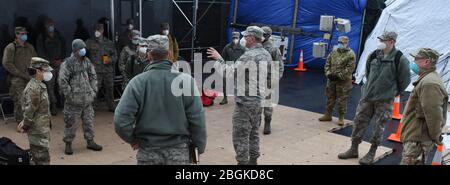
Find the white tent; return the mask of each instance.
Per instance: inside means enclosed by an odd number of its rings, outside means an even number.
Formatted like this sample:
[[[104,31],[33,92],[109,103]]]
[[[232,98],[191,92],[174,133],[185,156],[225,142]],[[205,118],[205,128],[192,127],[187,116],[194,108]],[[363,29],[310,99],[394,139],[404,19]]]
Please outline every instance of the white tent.
[[[449,92],[450,88],[450,67],[449,63],[450,53],[450,0],[389,0],[386,9],[384,9],[376,26],[368,38],[365,44],[365,48],[360,58],[355,75],[356,83],[360,83],[364,79],[366,61],[370,53],[375,50],[378,42],[377,37],[381,35],[384,31],[395,31],[398,35],[396,48],[402,51],[412,63],[414,59],[408,54],[417,49],[423,47],[433,48],[443,55],[439,58],[438,70]],[[412,72],[412,82],[417,79],[417,75]],[[411,84],[407,90],[411,92],[412,88]]]

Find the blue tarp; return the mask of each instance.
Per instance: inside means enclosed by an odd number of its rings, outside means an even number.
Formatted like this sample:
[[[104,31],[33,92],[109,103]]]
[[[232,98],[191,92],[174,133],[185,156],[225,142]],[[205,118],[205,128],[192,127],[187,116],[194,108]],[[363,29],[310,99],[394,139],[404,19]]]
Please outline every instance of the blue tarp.
[[[332,15],[338,18],[350,19],[351,23],[351,32],[347,33],[333,32],[333,38],[331,44],[335,45],[339,36],[344,35],[350,37],[350,46],[357,54],[358,50],[360,33],[361,32],[362,16],[368,0],[299,0],[296,27],[301,29],[305,32],[319,35],[320,37],[316,38],[305,36],[296,35],[295,39],[292,65],[297,65],[301,48],[304,52],[304,59],[306,68],[314,68],[319,69],[324,67],[325,59],[312,58],[312,46],[314,42],[322,41],[323,32],[319,31],[320,15]],[[295,0],[239,0],[236,21],[236,23],[243,24],[259,23],[277,26],[287,26],[291,27],[294,13]],[[231,24],[233,17],[234,5],[236,1],[232,0],[230,8],[229,21]],[[229,33],[231,36],[231,28]]]

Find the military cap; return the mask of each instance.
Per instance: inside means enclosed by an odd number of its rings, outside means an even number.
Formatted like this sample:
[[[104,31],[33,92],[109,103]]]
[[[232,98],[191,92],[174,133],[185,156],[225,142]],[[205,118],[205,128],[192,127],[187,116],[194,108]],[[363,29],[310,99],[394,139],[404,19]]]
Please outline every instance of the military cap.
[[[24,32],[28,33],[25,27],[15,27],[15,33]]]
[[[349,38],[346,36],[340,36],[338,39],[338,41],[343,42],[347,42],[348,43],[349,42]]]
[[[169,23],[162,23],[161,26],[162,31],[163,30],[171,28],[170,27]]]
[[[266,35],[272,35],[272,29],[271,28],[267,26],[264,26],[260,28],[264,31],[265,36]]]
[[[415,58],[431,59],[433,63],[436,63],[438,61],[440,54],[436,51],[430,48],[421,48],[409,54]]]
[[[137,36],[141,36],[141,32],[137,30],[132,30],[131,33],[132,38],[133,37]]]
[[[86,48],[86,45],[84,41],[80,39],[75,39],[74,41],[73,39],[72,46],[72,51],[76,51],[82,49],[82,48]]]
[[[385,31],[381,36],[377,37],[379,39],[383,41],[392,40],[397,40],[397,35],[398,37],[397,33],[396,33],[392,31]]]
[[[232,35],[233,38],[240,38],[240,33],[238,32],[233,32]]]
[[[151,35],[153,36],[149,36],[147,39],[149,45],[149,49],[154,50],[164,50],[168,51],[169,49],[169,38],[167,36],[163,35]]]
[[[259,27],[257,26],[250,26],[244,31],[240,33],[244,36],[254,36],[256,38],[262,39],[264,31]]]
[[[38,57],[32,57],[30,65],[30,68],[38,69],[46,71],[52,71],[53,69],[50,65],[49,61],[46,60]]]

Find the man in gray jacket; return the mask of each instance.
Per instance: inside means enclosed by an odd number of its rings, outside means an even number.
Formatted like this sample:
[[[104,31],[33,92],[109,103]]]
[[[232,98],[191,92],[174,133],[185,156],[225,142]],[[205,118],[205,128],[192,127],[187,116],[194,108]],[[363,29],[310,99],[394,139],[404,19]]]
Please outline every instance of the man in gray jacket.
[[[376,151],[381,142],[386,123],[391,119],[392,109],[392,103],[395,97],[404,91],[410,82],[410,73],[409,62],[401,52],[395,48],[397,33],[388,31],[383,33],[379,38],[380,42],[377,50],[372,53],[367,61],[366,68],[366,76],[367,81],[362,87],[362,91],[361,98],[356,111],[351,139],[352,143],[350,149],[345,152],[338,155],[338,159],[358,158],[358,147],[367,128],[372,117],[375,123],[373,130],[372,137],[370,141],[372,145],[369,151],[364,157],[359,160],[360,164],[373,164]]]
[[[204,112],[197,87],[193,78],[189,75],[172,70],[172,55],[169,49],[169,40],[167,36],[159,35],[147,38],[151,49],[152,62],[147,67],[145,72],[138,75],[131,80],[125,89],[114,116],[115,129],[117,134],[125,141],[131,145],[133,149],[138,149],[137,156],[137,163],[140,165],[186,165],[190,162],[188,146],[197,147],[199,155],[204,152],[206,145],[206,130]],[[178,89],[171,87],[179,87],[183,85],[182,93],[178,93]]]

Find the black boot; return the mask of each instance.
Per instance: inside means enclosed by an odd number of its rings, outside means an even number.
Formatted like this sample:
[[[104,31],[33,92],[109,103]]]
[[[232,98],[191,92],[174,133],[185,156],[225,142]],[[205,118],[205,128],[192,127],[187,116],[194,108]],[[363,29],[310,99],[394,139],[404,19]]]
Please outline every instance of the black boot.
[[[73,150],[71,144],[73,143],[69,142],[64,143],[66,144],[65,149],[65,154],[68,155],[72,155],[73,154]]]
[[[224,98],[219,104],[222,105],[224,105],[228,103],[227,98],[225,95]]]
[[[90,149],[96,151],[100,151],[102,150],[102,146],[97,144],[92,140],[88,140],[87,143],[87,149]]]
[[[257,158],[254,158],[250,157],[250,161],[249,159],[248,165],[257,165]]]
[[[263,133],[264,135],[268,135],[271,134],[271,127],[270,122],[271,124],[271,118],[265,118],[264,129]]]

